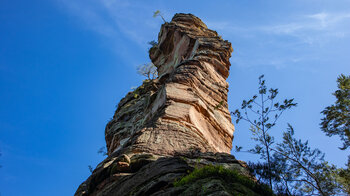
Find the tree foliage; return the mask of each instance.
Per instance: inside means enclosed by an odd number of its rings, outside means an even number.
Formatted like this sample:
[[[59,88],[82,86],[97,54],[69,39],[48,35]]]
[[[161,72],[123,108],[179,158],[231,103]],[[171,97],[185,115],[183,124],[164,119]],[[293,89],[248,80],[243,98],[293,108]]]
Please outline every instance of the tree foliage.
[[[252,139],[257,142],[254,148],[248,151],[255,154],[259,154],[261,159],[266,160],[266,170],[263,172],[267,172],[268,182],[272,190],[273,186],[272,184],[273,178],[273,174],[271,162],[272,162],[271,151],[271,147],[274,143],[274,137],[269,134],[270,129],[274,127],[278,119],[279,119],[283,112],[297,105],[294,101],[294,99],[286,99],[282,102],[276,102],[275,98],[278,94],[278,89],[271,88],[268,90],[265,83],[264,75],[259,76],[259,82],[258,95],[254,95],[249,101],[243,100],[240,110],[238,109],[231,113],[236,119],[236,123],[240,123],[240,120],[244,120],[250,123],[251,127],[250,129],[253,135]],[[252,114],[255,117],[251,118]]]
[[[289,123],[287,129],[283,134],[282,142],[276,142],[274,137],[270,133],[271,128],[273,128],[283,112],[297,105],[293,99],[286,99],[282,102],[276,102],[275,100],[278,94],[278,89],[267,89],[263,75],[259,77],[259,88],[258,95],[254,95],[251,99],[242,101],[241,109],[232,113],[238,123],[242,120],[246,121],[251,125],[250,130],[253,136],[252,138],[256,143],[255,147],[247,151],[248,152],[260,155],[261,162],[250,162],[249,165],[252,171],[260,182],[268,183],[275,192],[280,195],[332,195],[347,191],[343,188],[347,178],[342,178],[344,182],[343,185],[339,180],[341,171],[344,176],[348,175],[347,170],[339,170],[333,165],[324,160],[324,155],[320,150],[309,147],[308,141],[304,142],[294,137],[294,128]],[[236,151],[241,151],[242,147],[236,147]]]
[[[279,143],[272,149],[273,153],[273,158],[277,173],[281,173],[280,174],[275,183],[290,195],[301,195],[308,194],[312,195],[316,194],[321,195],[333,195],[341,190],[336,178],[336,167],[333,165],[329,165],[327,161],[324,160],[324,154],[318,149],[309,148],[308,141],[303,142],[299,139],[294,139],[294,128],[289,124],[286,132],[283,133],[283,139],[281,143]]]
[[[88,165],[88,168],[91,173],[93,173],[94,170],[92,166],[90,165]]]
[[[147,43],[152,46],[150,47],[154,47],[158,45],[158,43],[154,40],[150,41]]]
[[[146,63],[148,64],[143,64],[137,67],[137,73],[141,75],[146,77],[147,79],[152,80],[156,78],[157,76],[157,67],[152,63]]]
[[[336,135],[340,136],[340,137],[343,142],[343,147],[340,149],[344,150],[350,147],[350,76],[346,76],[342,74],[337,78],[338,89],[333,94],[336,98],[336,102],[332,105],[325,108],[321,113],[325,115],[322,119],[321,125],[321,129],[325,132],[327,136],[331,136]]]
[[[349,149],[350,145],[350,76],[342,74],[337,78],[337,85],[338,89],[333,93],[336,99],[335,103],[327,107],[321,112],[324,116],[321,120],[321,127],[322,131],[326,133],[327,136],[331,136],[338,135],[342,141],[344,145],[339,149],[344,150]],[[346,164],[346,168],[341,168],[337,169],[337,179],[341,186],[343,191],[350,195],[350,155],[348,158],[348,163]]]
[[[346,165],[346,168],[343,168],[337,169],[337,180],[339,183],[343,191],[349,195],[350,195],[350,155],[348,158],[348,161]]]
[[[101,147],[97,152],[99,154],[103,155],[104,156],[108,156],[108,154],[105,146]]]
[[[153,17],[155,18],[159,16],[161,17],[161,18],[164,22],[165,24],[166,22],[166,20],[164,18],[162,13],[158,10],[157,9],[154,13],[153,11]]]

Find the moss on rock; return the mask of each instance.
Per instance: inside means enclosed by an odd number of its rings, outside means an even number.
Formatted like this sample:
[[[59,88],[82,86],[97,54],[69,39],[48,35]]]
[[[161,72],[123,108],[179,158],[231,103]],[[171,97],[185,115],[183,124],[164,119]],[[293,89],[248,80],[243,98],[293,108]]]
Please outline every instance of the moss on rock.
[[[175,187],[187,187],[185,192],[182,194],[200,193],[200,195],[259,195],[274,195],[272,191],[266,185],[257,183],[245,176],[241,174],[235,170],[231,170],[227,169],[222,166],[207,165],[201,168],[195,168],[191,173],[177,181],[173,182]]]

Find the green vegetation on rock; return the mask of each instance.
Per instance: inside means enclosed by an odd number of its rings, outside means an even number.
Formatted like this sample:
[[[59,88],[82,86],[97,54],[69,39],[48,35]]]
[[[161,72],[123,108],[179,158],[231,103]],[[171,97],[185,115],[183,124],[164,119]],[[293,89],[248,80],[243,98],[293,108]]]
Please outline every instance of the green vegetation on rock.
[[[223,186],[224,190],[231,194],[239,194],[268,195],[273,195],[272,191],[267,185],[263,184],[259,184],[255,182],[247,177],[240,174],[236,171],[227,169],[221,166],[208,165],[201,168],[197,168],[189,174],[174,183],[175,187],[187,186],[187,192],[190,190],[195,191],[199,188],[208,194],[211,192],[213,192],[212,187]],[[211,186],[214,182],[215,186]]]

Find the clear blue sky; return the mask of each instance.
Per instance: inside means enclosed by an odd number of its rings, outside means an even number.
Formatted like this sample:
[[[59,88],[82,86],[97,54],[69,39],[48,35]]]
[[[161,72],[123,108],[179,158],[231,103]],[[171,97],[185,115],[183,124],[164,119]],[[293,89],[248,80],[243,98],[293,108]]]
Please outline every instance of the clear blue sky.
[[[336,90],[336,77],[342,73],[350,75],[350,0],[344,0],[305,0],[282,1],[278,0],[256,1],[149,1],[103,0],[98,1],[84,0],[21,0],[0,0],[0,148],[2,155],[0,159],[0,193],[5,196],[48,195],[72,195],[80,184],[89,176],[88,165],[96,166],[104,158],[96,152],[100,147],[104,146],[104,127],[113,114],[117,103],[131,88],[140,85],[143,78],[135,73],[137,65],[148,62],[148,41],[156,39],[162,22],[160,18],[152,18],[152,11],[161,10],[168,21],[177,12],[192,13],[201,18],[209,27],[218,31],[224,39],[231,41],[234,49],[230,76],[229,109],[233,110],[238,107],[243,99],[247,99],[257,91],[257,79],[260,74],[265,74],[268,86],[280,89],[280,97],[294,97],[299,106],[283,116],[279,125],[271,132],[277,134],[284,130],[287,122],[294,125],[297,137],[310,141],[312,147],[319,148],[326,153],[326,160],[343,167],[348,153],[338,149],[341,144],[339,138],[327,138],[319,127],[322,109],[333,103],[334,99],[331,93]],[[242,122],[236,128],[234,144],[248,146],[252,144],[247,126]],[[255,159],[252,155],[235,154],[237,158],[247,161]]]

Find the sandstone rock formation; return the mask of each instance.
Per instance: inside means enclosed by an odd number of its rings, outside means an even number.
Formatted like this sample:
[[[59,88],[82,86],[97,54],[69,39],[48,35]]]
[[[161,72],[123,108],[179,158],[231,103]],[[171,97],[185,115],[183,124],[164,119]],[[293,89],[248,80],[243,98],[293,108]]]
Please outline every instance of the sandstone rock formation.
[[[145,80],[141,86],[132,92],[128,93],[120,102],[112,120],[106,125],[105,134],[108,153],[108,157],[98,165],[91,176],[78,188],[76,195],[171,195],[188,194],[198,189],[191,187],[174,187],[173,182],[201,165],[218,165],[235,170],[252,179],[244,163],[236,160],[230,153],[234,130],[227,104],[228,84],[226,80],[229,74],[230,58],[232,50],[231,44],[205,25],[200,19],[190,14],[176,14],[170,23],[164,23],[158,36],[158,44],[150,49],[150,57],[158,72],[158,78],[154,80]],[[216,182],[216,186],[223,187],[218,189],[210,189],[214,195],[229,195],[233,193],[226,190],[224,185],[217,185],[224,182]],[[253,190],[237,188],[238,192],[255,194]],[[212,181],[206,181],[210,185]]]
[[[162,25],[158,38],[158,45],[150,49],[150,58],[157,68],[159,77],[153,81],[146,81],[141,87],[130,93],[120,102],[113,118],[106,127],[106,139],[109,156],[113,153],[146,152],[161,155],[172,155],[176,152],[183,152],[193,148],[205,151],[230,153],[234,129],[227,106],[227,99],[228,85],[225,79],[228,77],[230,64],[229,60],[232,50],[231,45],[228,41],[224,41],[215,31],[209,30],[200,19],[192,15],[177,14],[170,23]]]

